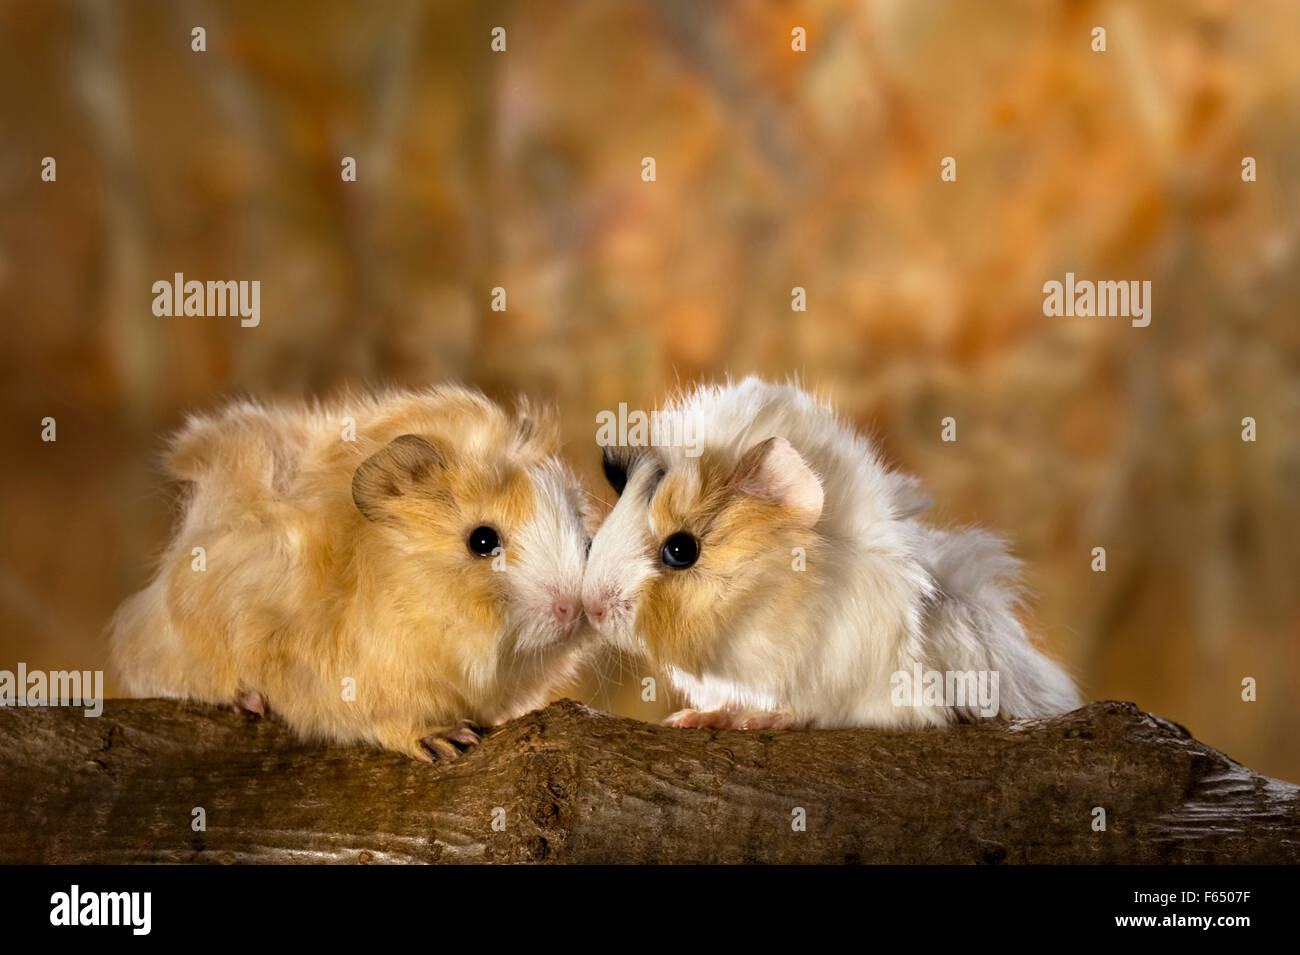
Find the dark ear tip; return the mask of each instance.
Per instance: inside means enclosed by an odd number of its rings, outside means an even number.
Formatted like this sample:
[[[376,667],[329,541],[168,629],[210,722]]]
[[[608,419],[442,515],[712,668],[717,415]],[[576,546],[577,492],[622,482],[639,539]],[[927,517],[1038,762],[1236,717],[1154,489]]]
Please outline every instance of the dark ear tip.
[[[407,433],[394,438],[381,452],[397,446],[417,451],[434,456],[441,462],[443,455],[437,447],[427,439],[414,433]]]
[[[627,473],[626,468],[614,455],[610,448],[604,447],[602,451],[602,468],[607,481],[617,494],[621,495],[627,483]]]
[[[400,464],[409,468],[422,467],[432,464],[442,468],[447,466],[446,456],[440,447],[422,436],[411,433],[399,435],[367,461],[387,461]]]

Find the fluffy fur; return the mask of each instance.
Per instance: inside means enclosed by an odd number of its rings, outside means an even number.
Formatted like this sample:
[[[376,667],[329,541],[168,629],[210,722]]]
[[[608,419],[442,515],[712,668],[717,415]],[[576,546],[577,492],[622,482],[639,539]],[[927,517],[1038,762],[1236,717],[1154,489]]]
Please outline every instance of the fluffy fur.
[[[664,410],[667,434],[692,433],[672,416],[692,416],[702,453],[692,458],[684,447],[606,448],[607,471],[626,481],[618,501],[592,542],[584,585],[584,605],[606,640],[658,664],[691,707],[669,719],[681,726],[784,727],[919,727],[978,718],[975,705],[895,705],[893,677],[900,672],[986,671],[998,673],[1001,717],[1031,717],[1071,710],[1081,702],[1069,676],[1030,644],[1016,616],[1015,563],[997,537],[979,530],[941,531],[917,520],[928,501],[915,479],[887,469],[870,443],[803,390],[750,378],[736,385],[702,388]],[[689,569],[673,569],[660,556],[666,539],[684,530],[699,540],[699,558]]]
[[[132,693],[271,707],[305,736],[336,741],[366,741],[419,758],[452,754],[477,740],[475,726],[497,723],[542,705],[556,686],[574,675],[587,630],[579,612],[589,515],[577,481],[557,462],[558,428],[552,416],[523,406],[511,414],[474,391],[443,387],[417,393],[399,392],[317,406],[265,407],[243,401],[210,416],[191,418],[173,442],[165,463],[169,476],[186,483],[182,517],[151,585],[122,604],[110,627],[113,658]],[[478,557],[466,546],[469,532],[482,524],[498,531],[502,554]],[[355,441],[343,440],[344,418],[355,420]],[[195,547],[205,548],[206,569],[195,569]],[[355,681],[355,701],[343,698],[348,679]]]

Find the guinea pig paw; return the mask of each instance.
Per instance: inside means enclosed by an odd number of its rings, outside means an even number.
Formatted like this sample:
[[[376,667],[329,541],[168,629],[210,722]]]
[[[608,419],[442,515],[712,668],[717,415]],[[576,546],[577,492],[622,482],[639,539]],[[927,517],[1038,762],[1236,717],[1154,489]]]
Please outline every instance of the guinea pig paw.
[[[733,714],[722,711],[699,711],[691,709],[684,709],[672,714],[663,721],[665,725],[680,728],[722,729],[737,728],[733,722]]]
[[[480,742],[479,726],[468,720],[460,720],[455,723],[434,729],[420,738],[419,744],[432,760],[457,758],[463,751]]]
[[[664,721],[667,725],[684,728],[759,730],[786,730],[802,728],[803,724],[789,714],[776,712],[725,710],[701,711],[686,709],[673,714]]]
[[[253,690],[240,690],[237,694],[233,704],[234,709],[238,712],[248,714],[254,714],[260,717],[266,714],[266,704],[265,699],[260,692]]]
[[[737,715],[736,728],[748,730],[790,730],[803,728],[803,725],[787,713],[747,712]]]

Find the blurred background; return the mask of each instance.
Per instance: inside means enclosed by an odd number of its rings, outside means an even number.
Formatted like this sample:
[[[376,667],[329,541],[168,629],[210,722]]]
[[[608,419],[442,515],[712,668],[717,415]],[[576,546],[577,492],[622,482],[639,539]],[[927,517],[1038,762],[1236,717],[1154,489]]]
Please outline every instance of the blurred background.
[[[1094,697],[1135,700],[1259,771],[1300,782],[1300,528],[1295,505],[1300,487],[1300,6],[1291,0],[1095,2],[699,2],[578,0],[483,3],[21,2],[0,2],[0,453],[0,668],[104,667],[104,626],[117,603],[146,582],[174,514],[156,465],[164,437],[187,413],[244,393],[266,398],[324,395],[339,387],[463,380],[501,398],[528,391],[560,406],[569,457],[603,500],[594,415],[621,402],[647,409],[680,385],[744,374],[800,375],[879,439],[892,462],[923,477],[942,523],[977,522],[1003,531],[1026,564],[1030,624]],[[151,284],[178,271],[190,278],[260,280],[262,322],[153,316]],[[1077,277],[1152,281],[1153,322],[1043,316],[1043,282]],[[647,720],[668,712],[674,701],[641,702],[639,674],[606,667],[572,694]],[[939,440],[944,416],[958,419],[958,441]],[[40,441],[43,417],[57,419],[57,443]],[[1241,701],[1242,678],[1258,680],[1258,702]],[[957,158],[957,182],[940,181],[944,156]],[[357,182],[341,181],[342,157],[356,157]],[[57,182],[40,181],[44,156],[57,159]],[[1241,181],[1244,156],[1258,161],[1258,182]],[[1107,572],[1091,572],[1095,546],[1107,548]],[[1093,27],[1107,29],[1107,52],[1092,52]],[[807,312],[791,311],[793,287],[806,288]],[[1258,441],[1241,441],[1244,416],[1257,420]],[[190,50],[193,27],[206,29],[206,53]],[[805,28],[807,52],[791,50],[792,28]],[[490,49],[495,26],[506,28],[506,53]],[[656,181],[642,181],[642,158],[655,157]],[[506,311],[490,308],[495,286],[507,289]]]

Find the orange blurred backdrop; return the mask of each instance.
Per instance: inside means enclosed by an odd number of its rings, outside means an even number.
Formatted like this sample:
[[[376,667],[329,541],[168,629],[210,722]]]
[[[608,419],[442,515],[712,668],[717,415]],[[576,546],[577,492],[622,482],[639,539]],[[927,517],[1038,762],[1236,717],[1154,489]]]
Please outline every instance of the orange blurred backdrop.
[[[894,463],[921,476],[937,500],[935,520],[982,523],[1005,533],[1026,565],[1030,623],[1094,698],[1132,699],[1264,773],[1300,781],[1300,598],[1294,585],[1300,558],[1300,315],[1300,6],[1290,0],[1106,2],[728,2],[280,3],[0,3],[0,355],[5,413],[0,419],[0,668],[105,666],[104,627],[116,603],[146,581],[174,513],[156,466],[163,438],[189,412],[233,396],[316,396],[341,387],[461,380],[502,398],[521,391],[555,401],[563,415],[568,455],[602,499],[594,416],[623,402],[646,409],[680,385],[732,375],[801,376],[877,437]],[[174,275],[261,281],[261,320],[155,317],[151,284]],[[1152,321],[1044,316],[1042,284],[1065,276],[1152,281]],[[640,701],[639,676],[606,663],[575,695],[630,715],[654,719],[672,704]],[[958,441],[939,440],[944,416],[958,420]],[[57,419],[57,442],[40,440],[44,417]],[[343,157],[356,159],[357,182],[342,181]],[[1107,572],[1091,570],[1096,546],[1107,548]],[[807,311],[792,311],[792,288],[806,289]],[[1242,701],[1244,678],[1258,681],[1258,701]],[[57,180],[41,181],[43,158],[57,160]],[[1257,182],[1242,181],[1243,157],[1256,160]],[[1256,419],[1257,441],[1242,441],[1244,417]],[[940,178],[943,158],[956,159],[956,181]],[[492,51],[493,28],[505,28],[506,51]],[[506,289],[506,310],[491,309],[493,288]],[[1106,51],[1093,51],[1093,28],[1106,29]]]

